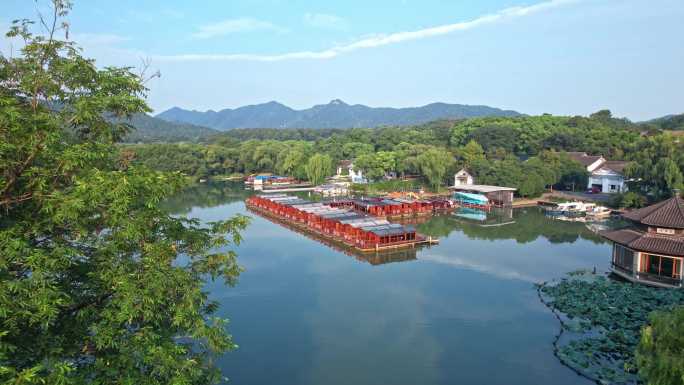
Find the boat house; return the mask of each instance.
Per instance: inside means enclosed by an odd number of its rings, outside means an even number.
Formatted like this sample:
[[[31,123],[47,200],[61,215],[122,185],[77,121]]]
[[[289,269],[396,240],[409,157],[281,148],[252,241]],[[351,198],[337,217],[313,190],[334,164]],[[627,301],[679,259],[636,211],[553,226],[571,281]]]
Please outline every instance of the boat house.
[[[495,206],[502,207],[509,207],[512,205],[515,188],[486,185],[479,185],[472,184],[468,185],[463,185],[451,186],[450,191],[482,195],[487,198],[489,203]]]
[[[622,215],[627,219],[633,222],[633,226],[628,228],[602,232],[603,237],[613,242],[612,263],[612,269],[614,273],[631,281],[662,287],[682,287],[682,273],[684,269],[684,199],[678,194],[668,200],[640,209]]]

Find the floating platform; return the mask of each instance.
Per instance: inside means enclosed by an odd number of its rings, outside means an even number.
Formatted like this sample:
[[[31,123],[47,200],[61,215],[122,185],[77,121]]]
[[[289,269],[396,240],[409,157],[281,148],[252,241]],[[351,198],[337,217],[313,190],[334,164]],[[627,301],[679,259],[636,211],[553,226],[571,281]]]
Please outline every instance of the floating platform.
[[[343,246],[352,248],[360,252],[374,252],[406,248],[413,248],[419,245],[434,244],[440,241],[431,237],[426,237],[416,233],[415,227],[392,223],[386,220],[355,211],[349,208],[333,207],[323,203],[314,203],[298,198],[281,194],[257,195],[249,198],[244,202],[249,209],[286,225],[338,243]]]
[[[262,211],[248,207],[248,211],[269,221],[284,227],[290,230],[342,253],[363,262],[366,262],[372,265],[380,265],[390,263],[412,261],[417,259],[417,250],[427,246],[420,245],[416,247],[386,250],[380,250],[372,252],[363,252],[351,247],[344,243],[334,239],[324,236],[270,215],[266,215]]]
[[[383,198],[365,198],[361,199],[336,199],[325,202],[332,207],[341,208],[347,208],[376,217],[393,219],[410,218],[424,216],[429,216],[435,213],[442,212],[447,212],[452,210],[456,207],[451,200],[435,198],[423,199]]]

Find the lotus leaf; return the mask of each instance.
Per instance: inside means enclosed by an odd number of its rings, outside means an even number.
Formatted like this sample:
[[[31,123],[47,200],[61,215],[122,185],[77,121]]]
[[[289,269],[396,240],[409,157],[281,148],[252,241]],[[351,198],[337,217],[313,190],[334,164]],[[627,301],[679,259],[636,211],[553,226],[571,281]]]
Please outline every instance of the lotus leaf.
[[[584,271],[570,273],[562,279],[537,285],[540,298],[556,315],[561,323],[561,331],[554,343],[556,355],[561,362],[578,373],[599,383],[612,384],[624,384],[637,382],[634,353],[640,338],[641,327],[645,325],[651,313],[658,310],[667,310],[677,305],[684,304],[684,289],[662,289],[621,281]]]

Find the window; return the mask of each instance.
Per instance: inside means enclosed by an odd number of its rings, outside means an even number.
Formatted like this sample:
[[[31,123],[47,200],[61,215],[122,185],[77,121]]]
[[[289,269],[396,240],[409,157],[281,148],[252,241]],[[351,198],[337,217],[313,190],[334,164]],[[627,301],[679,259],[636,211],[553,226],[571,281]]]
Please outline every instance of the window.
[[[613,263],[618,266],[624,269],[631,271],[633,270],[634,251],[616,243],[614,249]]]
[[[610,189],[612,190],[616,190],[617,188],[617,186],[615,185],[610,185]]]
[[[642,266],[641,270],[650,274],[677,279],[681,279],[682,275],[681,268],[681,259],[656,255],[644,254],[642,258]]]

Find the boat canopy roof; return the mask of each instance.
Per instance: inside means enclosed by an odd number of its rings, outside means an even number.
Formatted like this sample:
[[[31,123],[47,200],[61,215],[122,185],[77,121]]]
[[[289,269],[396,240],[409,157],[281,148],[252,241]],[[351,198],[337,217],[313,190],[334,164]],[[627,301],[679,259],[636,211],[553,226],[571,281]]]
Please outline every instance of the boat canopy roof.
[[[414,233],[416,229],[412,226],[406,226],[398,224],[390,224],[392,223],[384,225],[363,227],[362,230],[371,232],[379,236],[400,235],[398,234]]]
[[[513,192],[517,190],[516,188],[498,186],[486,185],[477,185],[474,184],[470,185],[466,185],[452,186],[448,188],[457,191],[461,191],[481,193],[488,193],[504,191],[509,191]]]
[[[486,196],[479,194],[469,193],[457,191],[455,194],[456,198],[474,203],[482,204],[486,204],[490,201],[489,200]]]

